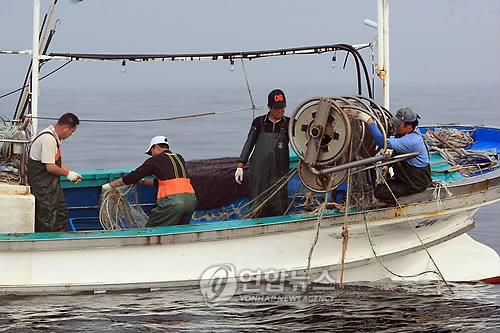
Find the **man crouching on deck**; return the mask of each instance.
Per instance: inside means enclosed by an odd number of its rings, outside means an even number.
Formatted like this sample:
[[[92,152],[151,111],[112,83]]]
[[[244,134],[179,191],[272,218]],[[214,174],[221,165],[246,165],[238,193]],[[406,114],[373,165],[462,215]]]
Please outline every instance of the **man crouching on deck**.
[[[388,139],[384,138],[373,119],[367,114],[360,112],[354,115],[355,118],[366,123],[377,145],[381,148],[386,141],[388,148],[393,149],[396,154],[400,154],[417,152],[418,155],[406,161],[401,161],[393,165],[394,176],[387,180],[387,184],[380,184],[376,186],[374,195],[378,200],[390,202],[397,198],[425,191],[427,187],[431,186],[432,180],[429,159],[429,154],[423,139],[417,128],[419,116],[408,107],[403,107],[397,111],[395,115],[390,120],[395,129],[395,137]]]
[[[102,186],[103,193],[117,187],[137,183],[141,181],[145,185],[158,185],[157,200],[157,207],[152,209],[150,217],[145,227],[167,226],[171,225],[188,224],[196,207],[197,203],[194,190],[188,177],[185,162],[182,156],[170,151],[167,138],[163,136],[155,136],[151,141],[146,153],[153,156],[148,159],[139,167],[127,175],[110,183],[107,183]],[[143,180],[143,178],[151,175],[156,176],[156,179],[147,179]]]

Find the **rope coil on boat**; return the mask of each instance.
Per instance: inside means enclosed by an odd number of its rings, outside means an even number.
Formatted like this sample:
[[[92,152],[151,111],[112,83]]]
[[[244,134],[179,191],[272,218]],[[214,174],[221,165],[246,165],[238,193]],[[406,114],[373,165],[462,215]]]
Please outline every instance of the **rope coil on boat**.
[[[460,130],[452,128],[438,128],[433,130],[428,129],[424,136],[424,138],[430,150],[436,152],[447,162],[452,166],[444,169],[433,170],[433,173],[448,173],[458,171],[464,176],[472,176],[478,172],[482,172],[486,170],[491,170],[498,167],[498,155],[496,151],[481,151],[468,149],[475,142],[472,135],[476,130]]]

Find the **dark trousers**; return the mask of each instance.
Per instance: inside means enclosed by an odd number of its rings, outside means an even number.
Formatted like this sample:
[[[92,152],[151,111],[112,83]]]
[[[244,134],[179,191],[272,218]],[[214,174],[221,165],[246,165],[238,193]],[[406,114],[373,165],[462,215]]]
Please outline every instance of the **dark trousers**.
[[[66,230],[68,217],[68,208],[64,198],[64,194],[59,184],[50,193],[44,190],[44,186],[40,189],[36,189],[32,187],[32,191],[35,198],[35,232],[56,232]]]
[[[157,208],[152,209],[150,217],[145,227],[149,227],[166,226],[188,224],[196,208],[197,203],[195,195],[191,193],[182,193],[180,194],[170,195],[164,198],[157,199]]]
[[[425,167],[415,167],[405,162],[395,163],[394,168],[394,177],[386,180],[387,184],[383,183],[376,186],[374,196],[381,201],[395,201],[393,199],[418,193],[425,191],[432,183],[430,164]]]
[[[412,194],[419,193],[419,191],[412,189],[410,185],[402,182],[395,179],[388,179],[387,182],[390,188],[390,191],[385,183],[377,185],[375,189],[375,196],[378,200],[383,201],[393,201],[394,197],[398,198],[402,196],[406,196]]]

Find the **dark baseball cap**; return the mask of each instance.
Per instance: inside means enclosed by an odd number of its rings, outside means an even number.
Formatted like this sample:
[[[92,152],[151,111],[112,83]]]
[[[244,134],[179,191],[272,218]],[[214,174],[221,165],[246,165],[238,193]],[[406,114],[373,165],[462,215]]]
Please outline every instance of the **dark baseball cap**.
[[[268,96],[268,106],[273,108],[276,109],[280,109],[286,107],[286,99],[285,95],[283,91],[279,89],[275,89],[270,92]]]
[[[398,126],[400,124],[413,122],[418,119],[420,118],[417,114],[408,107],[401,107],[391,119],[391,121],[394,126]]]

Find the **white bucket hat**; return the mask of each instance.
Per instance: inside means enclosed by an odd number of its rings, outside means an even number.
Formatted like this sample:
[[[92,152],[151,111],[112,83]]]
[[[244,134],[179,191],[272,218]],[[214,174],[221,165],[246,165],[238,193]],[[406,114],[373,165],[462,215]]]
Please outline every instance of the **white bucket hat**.
[[[151,139],[151,140],[148,148],[145,153],[149,155],[151,155],[151,150],[154,145],[159,144],[168,144],[168,140],[167,137],[163,136],[156,136]]]

